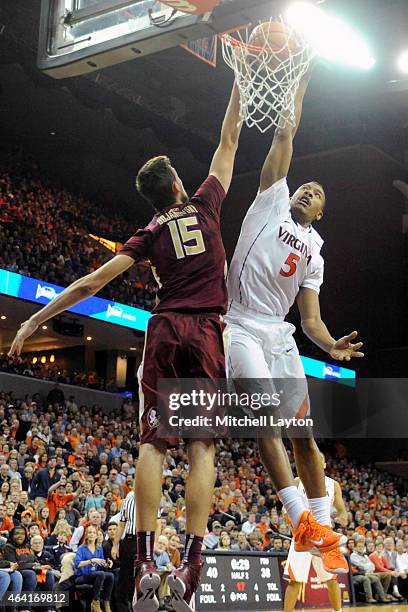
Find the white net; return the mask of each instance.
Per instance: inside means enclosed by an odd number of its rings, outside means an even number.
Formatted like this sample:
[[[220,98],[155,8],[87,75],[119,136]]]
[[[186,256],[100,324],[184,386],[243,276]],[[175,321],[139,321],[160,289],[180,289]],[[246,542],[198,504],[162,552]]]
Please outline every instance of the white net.
[[[225,34],[221,36],[224,61],[234,71],[241,98],[241,119],[251,128],[255,126],[263,133],[275,126],[283,127],[287,124],[295,127],[295,97],[301,78],[307,71],[314,56],[310,47],[302,37],[297,33],[281,18],[270,20],[270,24],[263,24],[257,29],[256,44],[253,39],[253,29],[246,28],[232,34]],[[277,20],[282,24],[281,32],[288,33],[282,37],[282,48],[272,48],[270,37]]]

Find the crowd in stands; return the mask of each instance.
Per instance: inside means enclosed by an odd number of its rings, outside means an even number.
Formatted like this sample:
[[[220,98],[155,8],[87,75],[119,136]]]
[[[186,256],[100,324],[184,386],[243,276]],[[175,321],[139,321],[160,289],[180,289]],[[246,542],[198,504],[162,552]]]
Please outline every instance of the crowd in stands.
[[[137,230],[137,224],[128,222],[115,211],[104,212],[96,205],[63,189],[46,186],[35,175],[25,171],[22,175],[7,173],[0,174],[0,268],[58,285],[65,286],[98,268],[113,255],[104,250],[99,243],[89,237],[89,233],[123,244]],[[147,267],[139,267],[123,274],[102,290],[99,295],[108,299],[146,309],[152,309],[155,302],[155,284]]]
[[[109,597],[114,588],[119,561],[110,555],[122,501],[132,489],[140,442],[137,431],[137,409],[126,399],[120,411],[105,414],[102,410],[76,405],[74,398],[32,396],[20,399],[9,393],[0,393],[0,533],[6,545],[0,546],[0,595],[8,588],[28,590],[49,590],[61,579],[67,580],[65,560],[69,560],[71,587],[79,590],[87,581],[87,568],[93,566],[101,575],[96,588],[101,605],[92,612],[110,612]],[[340,528],[348,537],[346,553],[350,555],[356,585],[364,589],[365,597],[371,602],[408,595],[408,497],[403,482],[368,465],[362,465],[347,456],[346,447],[333,444],[325,448],[327,463],[326,473],[341,483],[348,514],[348,527]],[[290,531],[282,516],[281,505],[269,478],[263,468],[255,443],[223,439],[218,444],[215,490],[204,545],[210,549],[271,552],[284,555],[290,544]],[[165,570],[178,565],[185,532],[185,486],[188,475],[188,461],[185,447],[181,445],[165,455],[161,508],[161,534],[156,543],[156,564]],[[7,574],[18,586],[2,583],[2,564],[13,570]]]
[[[31,355],[14,358],[9,358],[6,354],[0,357],[0,372],[5,372],[57,383],[86,387],[92,389],[116,393],[118,389],[115,379],[107,380],[99,377],[95,371],[74,371],[70,372],[62,367],[57,362],[46,364],[42,364],[39,360],[34,363]]]

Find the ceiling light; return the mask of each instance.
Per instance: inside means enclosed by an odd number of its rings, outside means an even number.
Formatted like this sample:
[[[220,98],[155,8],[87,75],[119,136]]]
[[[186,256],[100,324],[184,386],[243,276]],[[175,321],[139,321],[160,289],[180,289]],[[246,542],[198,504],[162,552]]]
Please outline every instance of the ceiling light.
[[[316,6],[307,2],[296,2],[287,9],[286,16],[293,28],[303,35],[317,55],[330,61],[353,66],[368,70],[374,66],[375,61],[364,39],[346,23],[338,18],[325,13]]]
[[[42,330],[47,330],[48,329],[47,325],[43,325],[42,328]]]
[[[6,315],[1,315],[0,318],[1,320],[5,320],[7,318]]]
[[[87,336],[86,339],[88,341],[92,341],[92,336]]]
[[[130,347],[129,351],[130,350],[131,351],[135,351],[138,349],[135,347]]]
[[[408,74],[408,50],[403,53],[400,56],[398,60],[398,64],[399,68],[404,74]]]

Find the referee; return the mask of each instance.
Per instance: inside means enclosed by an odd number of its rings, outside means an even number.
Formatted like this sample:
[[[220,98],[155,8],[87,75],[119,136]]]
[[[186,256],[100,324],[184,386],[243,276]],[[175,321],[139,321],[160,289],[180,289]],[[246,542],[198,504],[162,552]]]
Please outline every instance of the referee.
[[[114,540],[111,553],[112,558],[120,561],[120,565],[118,581],[116,588],[116,608],[117,612],[129,612],[129,602],[132,600],[134,587],[134,560],[136,552],[136,519],[135,496],[134,491],[130,491],[121,507],[118,528]]]

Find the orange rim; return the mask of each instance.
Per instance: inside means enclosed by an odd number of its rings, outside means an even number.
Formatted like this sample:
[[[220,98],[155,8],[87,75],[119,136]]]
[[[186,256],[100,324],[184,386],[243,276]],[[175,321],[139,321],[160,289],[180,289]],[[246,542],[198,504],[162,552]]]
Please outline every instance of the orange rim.
[[[268,52],[268,46],[261,47],[247,43],[234,37],[228,33],[224,33],[219,36],[225,43],[229,43],[232,47],[237,48],[245,49],[254,53],[259,54],[264,52]],[[284,46],[278,51],[271,50],[270,54],[274,53],[278,54],[286,48]],[[306,47],[299,47],[299,51],[297,53],[303,52]]]
[[[267,48],[249,44],[239,40],[227,33],[225,33],[220,35],[223,40],[227,43],[231,44],[235,48],[243,48],[253,52],[259,54],[267,50]]]

